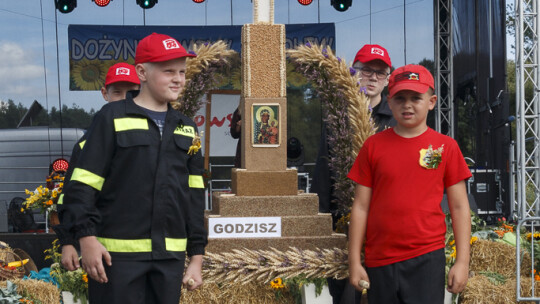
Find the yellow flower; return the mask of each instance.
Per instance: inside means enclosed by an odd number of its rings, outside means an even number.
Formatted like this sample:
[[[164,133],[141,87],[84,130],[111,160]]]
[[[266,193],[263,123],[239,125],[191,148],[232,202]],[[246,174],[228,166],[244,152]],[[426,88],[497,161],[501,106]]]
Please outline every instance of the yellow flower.
[[[451,246],[455,244],[455,240],[453,240],[449,242],[450,247]]]
[[[20,211],[22,214],[24,212],[24,208],[21,208]]]
[[[455,245],[454,247],[453,245],[452,250],[453,250],[451,254],[449,255],[453,258],[456,258],[457,257],[457,253]]]
[[[283,284],[282,280],[281,278],[277,278],[270,282],[272,288],[276,289],[280,289],[286,287]]]
[[[82,276],[82,280],[86,283],[88,282],[88,279],[87,274],[83,274]]]
[[[470,243],[471,245],[478,240],[478,237],[471,237]]]

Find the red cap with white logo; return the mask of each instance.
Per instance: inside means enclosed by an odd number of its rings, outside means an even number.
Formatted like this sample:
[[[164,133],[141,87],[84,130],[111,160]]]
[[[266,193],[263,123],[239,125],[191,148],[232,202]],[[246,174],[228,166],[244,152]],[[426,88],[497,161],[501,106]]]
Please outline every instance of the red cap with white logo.
[[[187,52],[177,40],[167,35],[162,34],[152,33],[152,34],[142,39],[137,45],[135,59],[135,64],[150,62],[161,62],[184,57],[196,57],[196,54],[192,52]]]
[[[389,67],[391,67],[391,60],[387,51],[384,47],[374,44],[366,44],[358,51],[355,57],[353,64],[359,61],[365,63],[375,60],[380,60],[384,62]]]
[[[117,63],[110,67],[106,76],[105,83],[105,87],[113,83],[120,82],[128,82],[136,84],[140,84],[140,81],[136,73],[135,68],[133,65],[125,63]]]
[[[394,70],[390,76],[389,81],[388,87],[389,91],[389,98],[393,97],[393,95],[400,91],[404,90],[408,90],[423,94],[430,88],[434,89],[434,79],[432,75],[424,66],[410,64]]]

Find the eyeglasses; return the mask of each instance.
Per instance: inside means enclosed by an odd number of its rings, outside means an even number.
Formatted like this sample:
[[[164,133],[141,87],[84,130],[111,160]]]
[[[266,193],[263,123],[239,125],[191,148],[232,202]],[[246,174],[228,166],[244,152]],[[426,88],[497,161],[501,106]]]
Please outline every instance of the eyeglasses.
[[[376,73],[376,75],[377,79],[382,80],[387,78],[389,74],[386,71],[382,70],[374,70],[368,67],[364,67],[353,67],[356,71],[361,73],[361,74],[366,77],[370,77],[374,74],[372,73]]]

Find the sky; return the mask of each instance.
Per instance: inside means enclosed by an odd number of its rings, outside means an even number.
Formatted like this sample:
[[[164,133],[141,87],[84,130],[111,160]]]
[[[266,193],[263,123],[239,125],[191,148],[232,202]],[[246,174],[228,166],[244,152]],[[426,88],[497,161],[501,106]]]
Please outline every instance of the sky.
[[[189,26],[204,25],[240,25],[252,23],[252,4],[250,0],[207,0],[200,5],[190,0],[160,0],[153,8],[144,10],[137,5],[135,0],[112,0],[107,7],[99,7],[91,0],[78,0],[77,6],[73,12],[66,14],[59,13],[54,6],[54,0],[19,0],[13,1],[1,0],[0,5],[0,101],[12,100],[27,107],[36,99],[49,111],[54,105],[57,109],[60,104],[70,106],[74,104],[87,110],[101,108],[104,102],[99,91],[69,91],[68,24]],[[275,24],[335,23],[336,33],[336,54],[351,63],[357,51],[366,43],[379,44],[387,48],[395,67],[418,62],[425,58],[434,60],[433,0],[353,0],[351,8],[344,12],[338,12],[330,4],[331,0],[314,0],[309,6],[303,6],[296,0],[275,0]]]

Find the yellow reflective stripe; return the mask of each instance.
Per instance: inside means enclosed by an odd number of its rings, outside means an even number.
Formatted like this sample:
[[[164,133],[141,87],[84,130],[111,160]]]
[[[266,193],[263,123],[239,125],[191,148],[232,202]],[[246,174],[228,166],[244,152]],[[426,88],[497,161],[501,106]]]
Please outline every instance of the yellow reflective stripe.
[[[63,200],[64,194],[60,194],[59,198],[57,202],[58,205],[62,205],[63,204]]]
[[[71,180],[75,180],[88,185],[94,188],[99,191],[101,191],[105,179],[89,171],[79,168],[75,168],[72,175]]]
[[[185,251],[187,246],[187,239],[185,238],[180,239],[170,238],[165,238],[165,246],[167,251]]]
[[[118,132],[130,130],[139,129],[147,130],[149,129],[148,124],[148,122],[146,118],[131,118],[127,117],[129,118],[118,118],[114,119],[115,131]]]
[[[126,253],[131,252],[131,253],[138,252],[152,252],[152,243],[151,239],[135,239],[131,240],[97,237],[98,241],[110,252],[122,252]],[[165,246],[167,251],[185,251],[187,246],[187,238],[165,238]]]
[[[152,252],[152,243],[151,239],[133,239],[133,240],[105,238],[97,237],[98,241],[110,252]]]
[[[80,142],[79,145],[82,150],[86,142],[86,140],[84,140]]]
[[[192,188],[204,188],[204,184],[203,177],[200,175],[189,175],[189,187]]]
[[[191,126],[183,126],[182,128],[178,127],[175,129],[174,134],[177,134],[186,136],[194,138],[195,136],[195,128]]]

